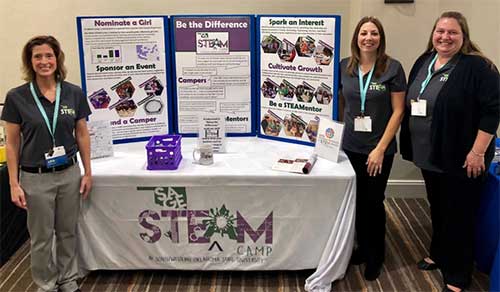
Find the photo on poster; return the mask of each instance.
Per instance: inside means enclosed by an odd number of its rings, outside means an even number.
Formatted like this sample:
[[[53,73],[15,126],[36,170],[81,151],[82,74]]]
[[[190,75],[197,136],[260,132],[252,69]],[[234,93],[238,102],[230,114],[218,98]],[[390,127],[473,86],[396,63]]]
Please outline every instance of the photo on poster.
[[[296,95],[297,101],[307,103],[311,103],[313,99],[314,95],[314,88],[308,83],[304,81],[302,85],[297,86],[296,93]]]
[[[281,48],[282,44],[281,40],[280,40],[273,35],[271,34],[263,36],[261,44],[262,49],[264,53],[274,54],[277,53],[280,48]]]
[[[273,111],[269,110],[268,111],[263,117],[260,123],[262,130],[266,135],[273,136],[279,136],[281,130],[284,123],[282,118],[277,115],[273,112]]]
[[[332,47],[321,40],[319,40],[318,45],[315,50],[313,54],[315,60],[318,65],[324,65],[326,66],[330,64],[332,60],[333,56],[333,47]]]
[[[289,101],[293,100],[294,94],[295,96],[296,87],[285,79],[284,78],[278,89],[278,95],[282,101],[283,100]]]
[[[287,136],[291,137],[302,138],[304,134],[307,123],[299,116],[291,112],[290,116],[286,116],[284,120],[284,131]]]
[[[143,89],[147,96],[151,96],[151,95],[155,96],[159,96],[163,93],[164,87],[164,86],[158,78],[157,76],[153,76],[138,86]]]
[[[314,118],[310,120],[306,127],[306,129],[305,131],[310,142],[315,143],[316,143],[318,132],[318,130],[320,119],[318,116],[315,116]]]
[[[89,95],[90,104],[92,105],[95,110],[108,108],[111,99],[109,95],[104,88],[100,88],[100,89],[93,93]]]
[[[286,39],[284,39],[278,53],[279,58],[283,61],[288,62],[292,62],[295,58],[296,54],[296,50],[294,44]]]
[[[89,117],[89,121],[107,121],[111,126],[112,138],[114,143],[121,143],[145,140],[152,136],[171,132],[169,102],[167,86],[169,70],[169,43],[166,38],[168,34],[168,22],[166,17],[156,16],[105,16],[99,17],[77,17],[77,22],[81,70],[82,74],[82,87],[91,105],[92,113]]]
[[[315,98],[318,104],[320,104],[329,105],[331,102],[333,98],[333,93],[331,87],[330,87],[324,83],[321,83],[321,84],[317,89],[315,93]]]
[[[270,98],[272,99],[276,97],[278,91],[279,85],[269,78],[267,78],[263,83],[261,89],[262,94],[264,98]]]
[[[316,47],[315,42],[315,41],[312,37],[308,36],[299,36],[297,39],[295,46],[298,56],[303,57],[311,57]]]
[[[224,116],[227,136],[236,136],[255,135],[254,115],[255,115],[253,79],[253,41],[254,20],[253,16],[243,15],[195,15],[191,16],[171,16],[172,38],[172,45],[174,57],[173,80],[175,123],[176,127],[175,131],[184,136],[196,136],[198,132],[198,117],[209,114],[220,115]],[[274,98],[275,94],[271,89],[267,98]],[[275,39],[271,36],[268,40],[275,47]]]
[[[337,112],[337,101],[339,54],[338,50],[340,39],[340,16],[332,15],[258,15],[257,20],[257,37],[259,46],[257,53],[259,68],[257,75],[257,82],[260,86],[260,94],[258,101],[257,119],[262,123],[258,130],[258,136],[266,138],[307,145],[313,145],[317,140],[319,118],[335,119]],[[268,125],[270,120],[279,118],[280,131],[272,131]]]

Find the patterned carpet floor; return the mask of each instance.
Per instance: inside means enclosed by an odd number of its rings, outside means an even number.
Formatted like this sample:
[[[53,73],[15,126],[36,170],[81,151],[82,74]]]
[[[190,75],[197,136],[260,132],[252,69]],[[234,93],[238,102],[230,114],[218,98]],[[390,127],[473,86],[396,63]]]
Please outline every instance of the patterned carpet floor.
[[[332,283],[332,291],[442,291],[442,277],[438,271],[424,272],[417,270],[415,263],[426,255],[430,239],[431,226],[428,202],[424,199],[412,199],[390,198],[386,200],[387,219],[386,258],[381,276],[375,281],[368,282],[363,279],[363,266],[350,266],[344,279]],[[80,286],[83,292],[210,292],[266,292],[277,291],[281,292],[304,291],[305,280],[314,270],[297,271],[245,272],[223,271],[94,271],[81,281]],[[31,278],[29,246],[26,242],[0,270],[0,292],[15,292],[36,291],[36,287]],[[477,271],[474,274],[472,284],[468,291],[488,291],[489,280],[487,275]]]

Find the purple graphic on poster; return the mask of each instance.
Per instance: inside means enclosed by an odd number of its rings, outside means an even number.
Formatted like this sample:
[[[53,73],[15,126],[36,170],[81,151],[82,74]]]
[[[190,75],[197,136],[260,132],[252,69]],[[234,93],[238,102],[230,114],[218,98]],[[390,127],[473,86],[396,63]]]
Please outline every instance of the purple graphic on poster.
[[[172,22],[175,53],[175,93],[177,116],[177,132],[183,134],[197,134],[200,130],[198,121],[209,113],[224,117],[226,133],[230,134],[252,134],[252,87],[252,44],[253,16],[176,16],[172,17]]]
[[[228,33],[229,41],[229,51],[250,51],[250,17],[175,17],[173,21],[175,38],[175,50],[179,52],[182,51],[196,51],[197,46],[200,44],[199,39],[197,41],[197,32],[221,32]]]

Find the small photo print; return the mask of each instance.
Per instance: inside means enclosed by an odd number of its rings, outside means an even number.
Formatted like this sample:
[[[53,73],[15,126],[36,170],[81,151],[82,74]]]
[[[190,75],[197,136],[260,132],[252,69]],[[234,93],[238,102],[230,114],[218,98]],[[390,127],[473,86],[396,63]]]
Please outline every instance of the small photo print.
[[[315,41],[312,37],[308,36],[299,36],[297,40],[295,46],[298,55],[302,57],[311,57],[315,49]]]
[[[95,109],[106,109],[109,105],[111,99],[107,92],[102,88],[97,91],[91,94],[89,97],[90,102]]]
[[[311,142],[315,143],[317,138],[318,131],[319,125],[319,120],[320,120],[318,116],[314,117],[316,118],[310,120],[305,130],[308,138]]]
[[[280,99],[284,100],[289,101],[293,100],[293,97],[295,93],[296,87],[286,80],[284,78],[278,89],[278,91],[277,91],[280,98]]]
[[[131,98],[133,95],[135,91],[135,88],[131,81],[127,81],[122,83],[116,87],[116,92],[118,96],[122,99]]]
[[[263,82],[261,89],[261,91],[264,97],[267,98],[273,99],[276,97],[277,91],[279,86],[275,82],[268,78]]]
[[[159,96],[162,94],[164,87],[156,76],[154,76],[141,84],[140,83],[139,87],[144,89],[145,93],[149,96],[151,95],[155,96]]]
[[[301,117],[293,113],[292,112],[290,116],[286,116],[284,120],[284,130],[286,135],[292,137],[301,138],[303,135],[305,131],[306,125],[305,121],[303,121]]]
[[[311,85],[304,81],[303,84],[297,86],[295,94],[296,94],[296,97],[299,102],[310,103],[312,102],[314,95],[314,89]]]
[[[314,52],[313,56],[315,60],[315,62],[319,65],[328,65],[331,63],[333,56],[333,48],[322,41],[320,40]]]
[[[329,105],[333,98],[333,94],[331,88],[323,83],[317,88],[317,89],[315,93],[315,97],[318,104],[319,104]]]
[[[267,35],[269,36],[264,36],[261,42],[261,46],[263,50],[264,53],[269,53],[273,54],[277,53],[282,44],[281,40],[280,40],[276,37],[272,35]]]
[[[278,52],[278,57],[279,55],[280,60],[287,62],[293,62],[294,59],[296,55],[295,45],[286,39],[284,39],[282,43],[281,47]]]
[[[283,120],[273,112],[269,109],[268,112],[264,114],[264,116],[260,123],[262,128],[262,132],[266,135],[273,136],[279,136],[283,123]]]
[[[129,100],[125,100],[116,105],[115,109],[118,115],[123,118],[126,117],[130,117],[134,116],[137,109],[137,107],[135,103],[132,99],[127,99]]]

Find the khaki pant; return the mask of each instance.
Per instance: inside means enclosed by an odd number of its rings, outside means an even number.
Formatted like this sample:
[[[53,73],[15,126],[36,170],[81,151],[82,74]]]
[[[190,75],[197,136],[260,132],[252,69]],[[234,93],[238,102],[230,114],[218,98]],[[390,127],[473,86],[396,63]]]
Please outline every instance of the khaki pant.
[[[31,239],[31,254],[32,276],[40,291],[55,291],[70,292],[74,291],[78,288],[76,280],[78,275],[77,256],[77,223],[80,207],[80,197],[79,190],[81,177],[79,165],[75,164],[67,169],[52,173],[31,173],[20,171],[20,182],[26,196],[28,211],[28,228]]]

